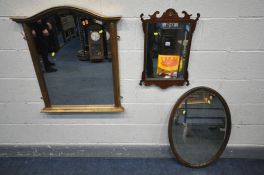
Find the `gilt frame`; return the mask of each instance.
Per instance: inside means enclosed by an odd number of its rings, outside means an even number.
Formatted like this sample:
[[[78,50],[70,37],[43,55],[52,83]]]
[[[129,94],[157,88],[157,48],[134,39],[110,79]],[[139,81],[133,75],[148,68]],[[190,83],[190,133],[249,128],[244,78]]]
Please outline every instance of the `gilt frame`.
[[[121,104],[120,97],[120,87],[119,68],[118,53],[118,49],[117,38],[118,40],[117,31],[117,23],[121,18],[120,16],[108,17],[98,14],[89,10],[77,7],[69,6],[56,6],[58,7],[53,7],[40,12],[30,17],[12,17],[11,19],[16,22],[22,24],[27,42],[32,60],[40,88],[45,107],[43,108],[41,112],[53,113],[70,112],[82,112],[80,113],[87,112],[94,112],[92,113],[101,112],[123,112],[124,110]],[[110,23],[111,46],[112,58],[113,87],[114,91],[114,104],[106,105],[52,105],[50,101],[48,92],[46,84],[41,68],[40,62],[38,58],[38,55],[35,43],[29,25],[32,22],[47,15],[54,14],[59,11],[68,11],[82,13],[87,15],[92,16],[96,19],[106,21]]]

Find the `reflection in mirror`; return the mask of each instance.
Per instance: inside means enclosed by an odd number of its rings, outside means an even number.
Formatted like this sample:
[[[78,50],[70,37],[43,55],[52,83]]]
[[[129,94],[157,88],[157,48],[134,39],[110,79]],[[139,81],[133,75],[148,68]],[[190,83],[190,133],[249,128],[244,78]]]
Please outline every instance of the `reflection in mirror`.
[[[170,143],[173,151],[176,156],[180,162],[188,166],[204,166],[210,163],[218,157],[219,157],[221,153],[225,147],[229,137],[230,133],[230,129],[231,123],[229,110],[223,98],[216,92],[208,88],[197,88],[188,92],[178,101],[173,110],[171,114],[170,125],[169,123],[170,131]]]
[[[113,81],[111,55],[111,49],[109,27],[109,22],[97,19],[92,16],[68,10],[64,10],[36,20],[29,25],[31,29],[38,55],[45,81],[49,97],[50,103],[53,105],[77,105],[114,104],[114,98]]]
[[[158,78],[175,79],[179,78],[184,79],[184,73],[187,57],[187,53],[189,41],[191,36],[190,27],[190,23],[164,23],[158,22],[160,23],[149,23],[147,27],[148,27],[147,53],[146,76],[148,78]]]

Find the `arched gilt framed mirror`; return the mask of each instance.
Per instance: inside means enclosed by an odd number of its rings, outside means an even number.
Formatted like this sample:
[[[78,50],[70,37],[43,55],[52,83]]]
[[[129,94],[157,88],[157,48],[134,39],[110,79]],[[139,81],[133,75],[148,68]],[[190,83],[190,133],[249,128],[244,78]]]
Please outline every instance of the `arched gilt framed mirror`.
[[[170,145],[172,151],[175,156],[177,161],[186,166],[191,167],[203,167],[209,165],[220,157],[228,142],[231,130],[231,118],[229,109],[227,104],[223,97],[219,93],[212,89],[205,87],[198,87],[188,91],[179,98],[172,110],[169,122],[169,128],[168,132]]]
[[[192,20],[191,16],[185,11],[182,12],[183,16],[179,16],[177,12],[173,9],[168,9],[158,18],[159,11],[156,11],[153,15],[149,15],[149,19],[143,17],[143,14],[140,15],[145,35],[144,58],[144,65],[140,85],[144,84],[147,86],[154,85],[158,86],[163,89],[173,85],[182,86],[185,84],[189,86],[188,73],[188,67],[192,38],[194,30],[195,30],[197,21],[199,20],[200,14],[198,13],[196,18]]]
[[[68,6],[60,6],[48,9],[29,17],[15,17],[11,20],[22,24],[31,55],[41,91],[45,105],[42,112],[120,112],[124,111],[120,101],[120,92],[118,54],[117,35],[117,23],[121,17],[106,17],[84,9]]]

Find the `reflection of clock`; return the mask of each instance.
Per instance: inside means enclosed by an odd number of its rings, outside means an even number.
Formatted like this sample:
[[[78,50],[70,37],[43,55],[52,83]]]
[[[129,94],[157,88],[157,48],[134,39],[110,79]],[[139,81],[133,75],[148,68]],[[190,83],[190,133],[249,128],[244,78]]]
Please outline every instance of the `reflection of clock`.
[[[100,35],[97,31],[93,31],[92,33],[91,31],[91,39],[94,41],[98,41],[100,39]]]
[[[88,40],[89,50],[90,60],[94,62],[95,61],[103,61],[104,59],[104,52],[103,39],[102,35],[97,31],[99,31],[101,30],[100,26],[94,25],[95,26],[90,26],[90,28],[88,36]]]

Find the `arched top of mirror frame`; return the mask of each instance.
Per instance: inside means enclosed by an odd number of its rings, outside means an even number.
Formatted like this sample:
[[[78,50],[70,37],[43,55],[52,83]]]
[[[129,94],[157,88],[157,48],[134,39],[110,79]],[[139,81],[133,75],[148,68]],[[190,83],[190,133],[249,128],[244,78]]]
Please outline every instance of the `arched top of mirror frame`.
[[[220,158],[226,147],[230,137],[232,124],[231,121],[231,114],[228,106],[224,98],[215,90],[207,87],[201,86],[200,87],[196,87],[191,89],[186,92],[178,99],[173,108],[170,115],[168,127],[168,134],[170,147],[177,161],[183,165],[189,167],[194,168],[198,168],[205,167],[211,164]],[[185,99],[192,94],[198,91],[203,91],[203,90],[211,93],[218,97],[222,104],[226,114],[226,130],[225,137],[220,147],[216,153],[211,158],[211,159],[205,162],[198,164],[191,163],[184,160],[180,155],[175,148],[173,138],[173,127],[175,115],[176,110],[177,110]]]
[[[23,16],[22,17],[20,16],[11,17],[12,20],[18,23],[30,23],[35,21],[38,19],[48,15],[51,15],[59,11],[68,11],[80,13],[83,13],[87,15],[92,16],[97,19],[99,20],[108,21],[117,21],[121,19],[121,16],[105,16],[92,11],[87,9],[75,6],[68,6],[64,5],[66,6],[57,6],[49,8],[45,10],[39,12],[34,15],[29,17]]]
[[[39,12],[29,17],[23,16],[14,16],[9,18],[15,22],[22,24],[29,49],[32,59],[35,70],[42,95],[43,100],[45,105],[41,112],[50,113],[105,113],[120,112],[124,112],[124,109],[121,104],[120,88],[119,69],[118,53],[117,38],[118,40],[117,31],[117,23],[121,18],[121,16],[104,16],[90,10],[74,6],[62,5],[64,6],[55,6]],[[112,47],[111,46],[112,54],[112,65],[114,92],[114,104],[106,105],[51,105],[46,85],[43,75],[41,71],[39,62],[37,60],[37,53],[36,49],[30,29],[29,24],[35,21],[40,18],[47,17],[48,15],[52,15],[61,12],[65,11],[69,11],[77,13],[81,13],[86,15],[91,16],[98,20],[106,21],[110,23],[110,31]]]

